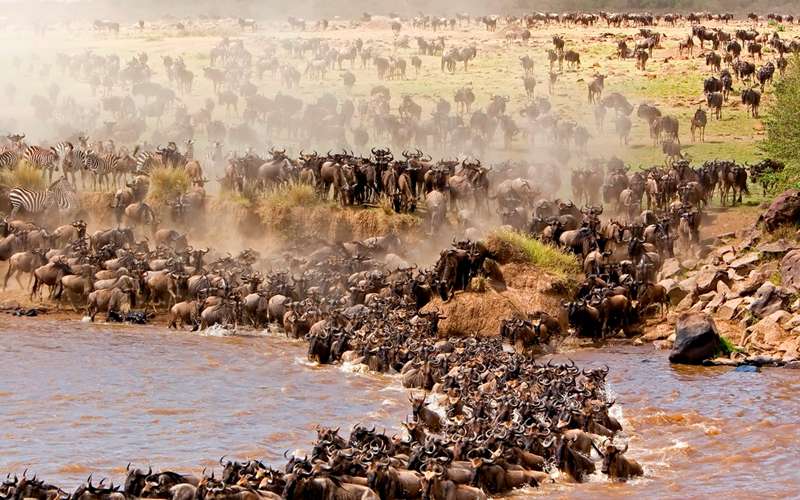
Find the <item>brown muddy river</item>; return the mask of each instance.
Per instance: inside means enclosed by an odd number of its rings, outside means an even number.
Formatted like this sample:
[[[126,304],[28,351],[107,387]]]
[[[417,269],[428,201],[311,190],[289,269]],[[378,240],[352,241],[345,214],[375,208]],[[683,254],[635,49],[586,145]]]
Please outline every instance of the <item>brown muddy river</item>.
[[[358,422],[394,430],[407,413],[407,400],[397,378],[358,374],[338,367],[317,367],[305,362],[305,346],[276,336],[222,337],[170,332],[162,327],[87,325],[79,322],[0,317],[0,472],[20,472],[26,467],[50,481],[72,488],[90,473],[120,479],[128,462],[195,471],[212,466],[222,454],[237,458],[261,458],[278,465],[285,450],[306,449],[314,437],[315,423],[348,428]],[[794,370],[773,369],[757,373],[737,373],[728,368],[671,368],[666,361],[666,353],[647,347],[615,347],[569,354],[581,366],[609,365],[609,387],[620,403],[624,427],[631,437],[630,454],[644,465],[647,477],[625,484],[611,484],[599,478],[580,485],[549,485],[535,491],[519,492],[515,498],[545,495],[567,498],[694,498],[726,495],[730,498],[755,497],[795,497],[800,486],[800,410],[800,378]]]

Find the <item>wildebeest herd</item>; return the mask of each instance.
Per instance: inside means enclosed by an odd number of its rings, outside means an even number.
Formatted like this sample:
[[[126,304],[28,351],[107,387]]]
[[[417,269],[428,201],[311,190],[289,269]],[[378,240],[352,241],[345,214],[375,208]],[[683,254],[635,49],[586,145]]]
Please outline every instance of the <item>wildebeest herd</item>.
[[[45,191],[8,185],[9,216],[0,223],[0,259],[9,261],[4,283],[29,273],[32,299],[48,288],[51,299],[110,321],[149,322],[158,311],[169,315],[169,328],[249,325],[260,329],[277,323],[289,337],[308,342],[308,359],[320,363],[361,362],[374,372],[397,373],[404,387],[422,392],[411,396],[412,416],[402,437],[355,425],[346,439],[338,430],[320,427],[310,455],[291,457],[280,470],[255,461],[220,461],[222,476],[145,471],[129,465],[123,486],[90,479],[71,494],[35,478],[9,475],[0,487],[2,498],[106,500],[150,498],[235,500],[265,498],[481,498],[548,481],[558,470],[581,482],[597,470],[621,481],[644,473],[640,464],[624,455],[628,448],[605,391],[606,370],[582,370],[572,365],[538,364],[534,358],[570,327],[578,336],[596,339],[640,334],[645,317],[668,306],[666,291],[656,278],[666,258],[702,250],[700,231],[705,210],[716,194],[723,205],[742,203],[750,182],[761,182],[765,193],[782,165],[769,160],[746,166],[730,160],[711,160],[695,166],[680,151],[679,120],[646,103],[634,107],[619,91],[604,95],[606,75],[598,74],[586,85],[600,131],[610,109],[620,141],[627,143],[634,108],[669,160],[665,164],[633,171],[620,160],[589,159],[585,147],[591,135],[585,126],[551,112],[550,100],[536,97],[533,59],[520,59],[527,101],[519,113],[527,123],[518,125],[504,95],[493,95],[483,109],[472,110],[476,97],[471,87],[457,89],[453,102],[438,97],[428,119],[414,96],[404,95],[395,115],[387,86],[376,86],[361,100],[324,95],[311,103],[281,92],[268,99],[256,83],[268,72],[290,92],[302,79],[318,81],[336,69],[347,87],[356,83],[352,68],[374,66],[380,80],[408,79],[406,61],[358,39],[334,48],[328,40],[302,37],[267,41],[257,57],[239,40],[224,39],[211,50],[202,77],[212,82],[214,97],[192,114],[180,97],[191,95],[195,76],[181,55],[161,59],[167,83],[154,83],[146,52],[121,65],[119,57],[89,53],[58,57],[60,71],[90,85],[113,120],[98,128],[96,116],[69,99],[57,104],[58,87],[32,105],[44,119],[54,110],[72,116],[77,129],[95,131],[99,141],[72,130],[56,144],[28,145],[23,134],[8,135],[0,156],[0,167],[11,171],[27,163],[51,182]],[[422,214],[425,235],[459,234],[430,268],[409,265],[407,235],[391,233],[356,241],[323,242],[297,242],[283,254],[264,256],[251,248],[233,255],[191,245],[187,232],[215,215],[207,202],[206,172],[215,172],[223,189],[247,196],[293,184],[312,185],[318,196],[348,207],[387,205],[394,211]],[[444,313],[432,304],[469,290],[476,276],[502,280],[498,258],[486,244],[481,219],[500,224],[577,255],[586,277],[576,293],[562,303],[565,322],[542,311],[527,311],[504,320],[495,338],[440,338],[438,327]],[[522,17],[419,17],[392,24],[397,48],[412,41],[400,34],[405,26],[436,31],[436,37],[416,39],[421,55],[440,57],[442,73],[467,72],[481,50],[473,46],[450,47],[439,31],[477,21],[491,32],[505,25],[508,41],[527,40],[541,24],[642,26],[632,52],[624,41],[618,44],[619,58],[634,57],[641,71],[662,40],[650,27],[684,20],[678,14],[536,13]],[[707,105],[717,119],[736,79],[765,85],[786,68],[785,53],[797,51],[797,42],[739,29],[733,38],[721,28],[707,30],[699,21],[728,22],[733,16],[695,13],[685,17],[693,31],[679,47],[692,53],[695,38],[726,54],[707,53],[705,62],[720,74],[703,82]],[[569,172],[572,201],[557,197],[569,152],[556,153],[544,163],[480,161],[500,128],[506,150],[524,130],[531,145],[538,134],[580,153],[582,164]],[[79,184],[116,189],[110,208],[117,227],[88,231],[88,212],[80,207]],[[182,170],[192,186],[159,206],[148,199],[152,172],[161,169]],[[551,87],[564,67],[580,69],[581,55],[557,35],[548,51]],[[740,55],[743,42],[753,61],[768,44],[780,57],[758,69]],[[266,132],[269,143],[307,144],[295,155],[273,146],[264,157],[256,149]],[[746,87],[740,99],[756,117],[762,93]],[[194,136],[201,130],[208,140],[208,162],[194,155]],[[708,119],[699,107],[689,125],[702,142]],[[139,143],[151,120],[164,147]],[[213,115],[217,106],[241,122],[230,127]],[[94,29],[118,33],[120,24],[99,20]],[[240,29],[256,32],[260,26],[252,19],[238,19]],[[291,28],[304,31],[308,22],[292,17]],[[423,61],[415,55],[410,64],[418,75]],[[292,57],[305,61],[304,71],[295,68]],[[168,110],[174,113],[174,123],[162,123]],[[326,31],[330,23],[319,21],[313,29]],[[65,225],[52,225],[58,217],[71,217]],[[383,140],[391,147],[367,147]]]
[[[585,76],[590,104],[594,105],[597,131],[590,131],[581,116],[569,116],[554,99],[554,84],[582,66],[579,41],[557,33],[529,54],[530,40],[542,41],[536,30],[561,26],[590,26],[605,21],[609,28],[641,27],[636,35],[625,32],[614,38],[619,59],[635,58],[640,70],[668,40],[654,28],[688,21],[691,31],[678,47],[691,56],[696,42],[704,52],[707,67],[715,73],[703,82],[706,109],[698,108],[686,123],[704,139],[709,112],[718,119],[736,80],[741,81],[740,99],[755,118],[767,84],[788,65],[786,56],[800,49],[800,42],[775,30],[754,25],[727,31],[730,15],[702,13],[690,16],[619,13],[534,14],[526,16],[450,17],[421,16],[394,19],[401,28],[391,42],[369,36],[336,38],[335,31],[367,26],[373,16],[347,24],[322,22],[313,25],[293,17],[286,33],[282,23],[268,36],[250,34],[262,26],[251,19],[232,20],[242,32],[242,38],[225,37],[203,52],[201,62],[170,49],[156,61],[144,51],[124,61],[119,55],[88,51],[56,54],[53,60],[17,56],[10,62],[13,68],[51,83],[29,97],[37,126],[44,124],[88,155],[100,170],[129,169],[134,144],[140,144],[139,151],[154,150],[153,144],[197,142],[220,170],[226,162],[223,147],[240,157],[265,144],[284,144],[322,151],[347,149],[366,154],[368,144],[386,143],[397,151],[419,147],[436,155],[457,154],[485,158],[492,150],[507,151],[556,143],[549,155],[564,164],[569,158],[565,145],[581,157],[592,137],[603,139],[607,112],[613,111],[613,130],[626,145],[631,135],[633,106],[621,90],[604,95],[605,86],[622,83],[608,72]],[[444,73],[469,70],[488,48],[466,42],[462,32],[480,32],[481,26],[500,26],[507,34],[501,43],[526,50],[519,58],[522,86],[479,96],[469,81],[449,95],[437,91],[427,98],[393,89],[408,78],[407,66],[414,69],[417,78],[438,80],[437,73],[419,72],[435,58]],[[668,157],[678,157],[681,151],[677,116],[646,115],[646,123]],[[550,97],[537,93],[536,59],[546,54]],[[21,89],[12,81],[4,88],[9,102],[18,107]],[[120,23],[102,19],[94,23],[94,30],[119,32]],[[87,134],[127,145],[120,149],[107,142],[77,145]],[[8,166],[25,152],[7,149],[0,159],[0,166]],[[345,89],[317,92],[321,80],[341,81]],[[374,68],[377,84],[354,89],[358,81]],[[770,14],[770,21],[792,23],[793,16]],[[756,68],[755,59],[775,55],[774,59]],[[131,26],[131,33],[142,33],[142,24]],[[125,160],[115,164],[109,153]],[[263,88],[280,88],[272,95]],[[16,128],[10,120],[6,128]]]

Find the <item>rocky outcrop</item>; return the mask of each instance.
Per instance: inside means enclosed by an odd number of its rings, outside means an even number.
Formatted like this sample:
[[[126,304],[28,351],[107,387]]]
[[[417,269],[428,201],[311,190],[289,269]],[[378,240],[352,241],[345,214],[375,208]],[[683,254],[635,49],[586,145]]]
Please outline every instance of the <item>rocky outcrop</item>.
[[[800,250],[792,250],[785,255],[781,261],[780,267],[781,281],[784,286],[789,287],[795,290],[800,290]]]
[[[761,216],[759,220],[768,231],[773,231],[783,225],[787,225],[791,224],[796,225],[800,223],[800,191],[793,188],[782,193],[771,203],[769,207]]]
[[[704,360],[712,358],[721,350],[722,343],[714,321],[707,313],[692,313],[681,314],[676,324],[676,335],[672,350],[669,356],[670,363],[685,364],[701,364]]]

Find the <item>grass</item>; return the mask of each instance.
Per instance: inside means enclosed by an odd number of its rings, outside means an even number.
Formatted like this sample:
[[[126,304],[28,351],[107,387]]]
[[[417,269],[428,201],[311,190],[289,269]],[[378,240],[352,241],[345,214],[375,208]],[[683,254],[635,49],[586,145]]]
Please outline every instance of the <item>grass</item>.
[[[312,186],[296,182],[290,182],[273,188],[261,194],[253,205],[253,209],[270,232],[287,240],[316,239],[329,239],[344,241],[382,235],[392,231],[402,232],[412,230],[420,225],[419,216],[412,214],[398,214],[386,206],[380,206],[372,208],[343,208],[333,202],[321,198]]]
[[[260,198],[257,201],[258,207],[260,211],[265,211],[271,214],[276,212],[288,210],[297,207],[311,207],[320,204],[325,203],[317,194],[313,186],[297,182],[292,182],[274,187],[261,194]]]
[[[44,190],[47,186],[42,170],[24,164],[20,164],[13,170],[5,170],[0,173],[0,184],[10,189],[20,187],[33,190]]]
[[[489,240],[492,247],[492,241],[508,248],[516,257],[511,256],[511,260],[521,260],[531,264],[545,271],[560,277],[566,277],[580,273],[581,269],[575,256],[517,231],[505,230],[498,230],[490,235]]]
[[[175,199],[188,191],[190,184],[190,180],[185,170],[178,168],[164,167],[160,167],[152,170],[150,174],[150,185],[148,197],[151,201],[157,204],[162,204]]]
[[[743,350],[739,348],[730,340],[724,336],[720,336],[720,353],[725,355],[729,355],[735,352],[743,352]]]

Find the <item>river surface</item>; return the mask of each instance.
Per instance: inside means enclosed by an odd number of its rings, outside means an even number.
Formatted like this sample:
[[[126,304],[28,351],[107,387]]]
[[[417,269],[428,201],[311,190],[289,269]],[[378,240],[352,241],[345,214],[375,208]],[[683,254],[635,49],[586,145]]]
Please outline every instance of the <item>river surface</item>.
[[[72,488],[91,472],[120,480],[127,462],[194,471],[213,466],[222,454],[237,458],[262,458],[278,466],[285,450],[308,449],[316,424],[341,426],[344,434],[357,421],[395,431],[408,410],[407,398],[396,377],[367,375],[336,367],[317,367],[305,361],[305,345],[275,335],[226,337],[170,332],[162,327],[115,326],[43,319],[18,319],[0,316],[0,472],[20,472],[26,467],[52,482]],[[547,495],[559,498],[691,498],[796,497],[800,479],[800,372],[775,368],[758,373],[737,373],[728,368],[670,367],[663,352],[650,347],[615,346],[568,354],[582,367],[610,366],[609,387],[618,401],[631,446],[628,455],[643,463],[647,477],[624,484],[610,484],[599,476],[581,485],[556,484],[512,495],[516,498]]]

